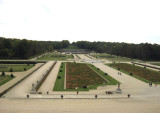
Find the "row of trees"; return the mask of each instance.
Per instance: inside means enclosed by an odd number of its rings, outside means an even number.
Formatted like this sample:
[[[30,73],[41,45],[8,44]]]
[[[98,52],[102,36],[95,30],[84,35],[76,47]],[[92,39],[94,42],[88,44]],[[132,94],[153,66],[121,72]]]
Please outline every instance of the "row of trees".
[[[106,53],[119,56],[133,58],[133,59],[150,60],[160,60],[160,45],[156,44],[143,43],[139,44],[120,43],[103,42],[93,42],[83,41],[80,41],[72,43],[74,45],[80,48],[92,50],[100,53]]]
[[[0,38],[0,58],[3,59],[12,59],[10,58],[19,59],[26,59],[32,56],[46,52],[49,52],[53,50],[54,49],[58,49],[67,48],[70,44],[68,40],[58,41],[34,41],[28,40],[22,39],[24,40],[16,39],[8,39],[1,37]]]
[[[93,42],[83,41],[79,41],[77,42],[73,42],[72,45],[79,47],[77,48],[87,49],[101,53],[106,53],[119,56],[133,58],[133,59],[152,60],[160,60],[160,45],[156,44],[143,43],[139,44],[120,43],[104,42]],[[34,41],[28,40],[22,39],[24,40],[16,39],[8,39],[1,37],[0,38],[0,59],[26,59],[32,56],[46,52],[49,52],[55,49],[61,49],[66,48],[71,45],[70,44],[68,40],[58,41]]]

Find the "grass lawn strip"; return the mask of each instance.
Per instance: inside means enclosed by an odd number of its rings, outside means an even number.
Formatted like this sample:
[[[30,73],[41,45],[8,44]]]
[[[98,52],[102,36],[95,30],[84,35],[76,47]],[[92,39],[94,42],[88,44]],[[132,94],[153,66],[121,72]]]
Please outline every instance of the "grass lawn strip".
[[[66,62],[65,64],[65,71],[64,69],[65,73],[64,84],[64,89],[66,89],[67,82],[66,79]]]
[[[65,64],[66,63],[62,62],[57,76],[55,84],[53,90],[56,91],[65,91],[64,86],[65,70]],[[63,72],[60,71],[61,69],[62,71]],[[62,78],[57,78],[60,77]]]
[[[116,69],[118,69],[119,67],[120,71],[121,71],[129,75],[132,73],[131,77],[132,76],[147,83],[151,82],[159,84],[160,82],[160,72],[152,70],[147,68],[147,69],[142,67],[129,64],[121,63],[117,63],[113,64],[109,64],[110,67],[110,65],[112,66]]]
[[[6,83],[14,78],[13,76],[13,78],[8,75],[0,75],[0,86]],[[3,76],[4,76],[4,77],[3,78]]]
[[[109,81],[99,73],[94,69],[92,68],[88,65],[87,66],[91,69],[101,77],[105,80],[107,81],[108,84],[109,82]]]
[[[24,64],[0,64],[0,72],[4,71],[5,72],[10,72],[11,67],[14,73],[15,72],[20,72],[24,71],[24,67],[26,70],[26,71],[33,67],[33,66],[31,63],[30,65]]]
[[[42,57],[36,60],[57,60],[55,61],[59,60],[62,60],[73,59],[72,55],[63,54],[57,53],[49,53],[49,54]]]
[[[87,64],[91,67],[89,68],[92,68],[96,71],[102,76],[108,80],[110,82],[104,84],[107,85],[115,85],[120,84],[120,82],[113,78],[109,75],[107,74],[106,76],[104,72],[99,69],[98,71],[98,68],[93,65],[89,64]]]

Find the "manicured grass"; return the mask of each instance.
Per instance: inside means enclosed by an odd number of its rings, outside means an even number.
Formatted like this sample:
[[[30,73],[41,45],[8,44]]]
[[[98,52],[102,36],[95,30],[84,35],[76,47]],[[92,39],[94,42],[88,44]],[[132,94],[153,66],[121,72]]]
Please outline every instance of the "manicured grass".
[[[89,91],[91,89],[95,89],[99,86],[106,85],[115,85],[119,83],[119,82],[110,76],[109,75],[105,75],[105,73],[100,70],[98,70],[98,72],[96,67],[91,67],[93,66],[89,64],[75,63],[66,63],[67,64],[70,66],[68,70],[69,71],[68,74],[72,74],[68,76],[71,78],[68,78],[67,82],[69,83],[68,88],[69,89],[64,89],[64,85],[65,69],[65,64],[64,62],[61,66],[57,77],[55,85],[53,89],[55,91],[78,91]],[[86,87],[88,88],[83,88],[84,85],[88,86]],[[58,79],[58,76],[61,76],[61,79]],[[106,78],[107,80],[107,81],[103,79]],[[60,71],[61,69],[62,71],[61,73]],[[103,76],[104,78],[100,77]],[[77,87],[77,89],[74,88]],[[89,74],[90,72],[90,76]],[[97,74],[98,73],[100,74]],[[110,82],[107,82],[108,81]]]
[[[102,71],[93,65],[89,64],[88,63],[89,66],[101,75],[109,81],[108,83],[105,83],[105,85],[116,85],[120,83],[120,82],[113,78],[109,75],[107,73],[107,75]]]
[[[64,84],[65,70],[65,64],[63,61],[63,64],[62,62],[57,76],[55,84],[53,90],[56,91],[64,91]],[[62,79],[58,79],[58,76],[62,77],[60,78]],[[62,70],[62,72],[59,71]]]
[[[10,72],[11,67],[14,73],[15,72],[19,72],[24,71],[24,67],[27,71],[28,70],[33,67],[33,64],[28,64],[30,65],[24,64],[0,64],[0,72],[4,71],[5,72]]]
[[[45,56],[38,59],[36,60],[62,60],[73,59],[72,55],[69,55],[57,53],[49,53],[49,54]]]
[[[92,54],[93,57],[100,59],[105,59],[110,61],[121,62],[126,62],[131,61],[129,62],[134,61],[136,61],[131,59],[132,58],[128,58],[117,56],[104,53],[100,54],[99,53],[97,54]]]
[[[109,64],[109,66],[114,67],[114,68],[126,73],[129,74],[129,75],[141,80],[147,83],[151,82],[156,83],[160,83],[160,72],[145,68],[129,64],[123,63],[112,63],[114,64]]]
[[[14,78],[13,76],[13,78],[8,75],[0,75],[0,86],[6,83]]]

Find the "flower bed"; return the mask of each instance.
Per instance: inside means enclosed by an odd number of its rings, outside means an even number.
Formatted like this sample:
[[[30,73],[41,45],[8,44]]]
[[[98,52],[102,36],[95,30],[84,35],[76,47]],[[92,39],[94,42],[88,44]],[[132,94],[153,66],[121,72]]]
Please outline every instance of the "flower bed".
[[[142,78],[152,82],[160,82],[160,72],[156,71],[152,71],[152,70],[137,66],[131,65],[132,64],[120,63],[115,63],[110,65],[116,68],[124,71],[130,73],[130,75],[135,75]]]
[[[75,89],[77,87],[82,87],[94,85],[106,83],[108,82],[99,75],[92,69],[86,64],[76,63],[66,63],[66,76],[67,82],[66,86],[67,84],[66,88],[69,89]]]

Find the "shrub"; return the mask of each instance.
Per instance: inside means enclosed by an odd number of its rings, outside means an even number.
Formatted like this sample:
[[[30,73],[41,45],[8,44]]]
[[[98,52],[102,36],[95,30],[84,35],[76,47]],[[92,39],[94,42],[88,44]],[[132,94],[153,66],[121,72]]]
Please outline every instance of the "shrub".
[[[12,74],[9,76],[12,78],[15,76]]]
[[[61,76],[58,76],[58,79],[61,79]]]
[[[5,73],[6,72],[2,71],[2,75],[5,75]]]
[[[120,70],[120,68],[117,68],[117,70]]]
[[[86,85],[82,85],[84,86],[82,87],[86,89],[88,87]]]
[[[26,68],[24,68],[24,71],[26,71]]]
[[[96,69],[99,70],[99,68]]]
[[[28,63],[27,65],[29,66],[31,64]]]
[[[62,70],[59,71],[62,72]]]
[[[105,75],[108,75],[106,72]]]
[[[145,65],[144,68],[146,68]]]
[[[13,72],[13,70],[14,69],[10,68],[10,72]]]
[[[130,75],[133,75],[131,72]]]

